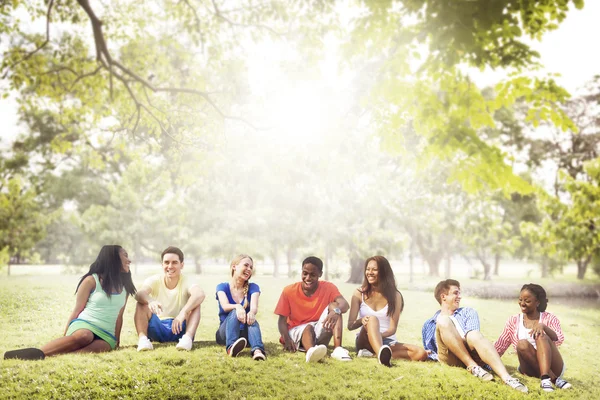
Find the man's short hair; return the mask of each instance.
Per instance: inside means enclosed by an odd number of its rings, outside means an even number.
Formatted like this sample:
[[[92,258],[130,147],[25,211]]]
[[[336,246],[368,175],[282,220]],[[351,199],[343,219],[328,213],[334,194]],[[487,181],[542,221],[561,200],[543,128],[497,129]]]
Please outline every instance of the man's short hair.
[[[435,298],[441,306],[441,295],[444,294],[448,294],[449,290],[451,286],[457,286],[460,290],[460,284],[457,280],[449,279],[445,279],[447,280],[440,281],[436,286],[434,293]]]
[[[180,262],[183,263],[184,261],[184,255],[182,251],[182,250],[174,246],[169,246],[162,252],[161,257],[161,264],[162,262],[165,254],[176,254],[179,258]]]
[[[306,265],[307,264],[312,264],[316,266],[321,274],[323,271],[323,261],[317,257],[313,256],[309,256],[302,262],[302,266]]]

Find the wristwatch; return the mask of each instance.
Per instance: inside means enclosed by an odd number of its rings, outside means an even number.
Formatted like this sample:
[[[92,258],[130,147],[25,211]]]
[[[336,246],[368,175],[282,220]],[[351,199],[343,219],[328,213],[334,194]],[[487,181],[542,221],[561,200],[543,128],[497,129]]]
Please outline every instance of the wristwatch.
[[[341,311],[340,308],[337,307],[333,309],[333,312],[339,315],[341,315]]]

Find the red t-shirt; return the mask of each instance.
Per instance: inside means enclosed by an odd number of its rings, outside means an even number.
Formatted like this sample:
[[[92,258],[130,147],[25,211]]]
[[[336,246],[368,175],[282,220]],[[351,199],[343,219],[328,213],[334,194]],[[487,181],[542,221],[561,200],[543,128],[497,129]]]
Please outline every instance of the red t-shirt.
[[[332,283],[325,281],[319,281],[317,290],[308,298],[302,290],[302,283],[298,282],[287,286],[284,288],[276,307],[274,313],[278,315],[287,317],[288,330],[300,325],[310,322],[318,321],[325,308],[338,297],[342,296],[337,287]]]

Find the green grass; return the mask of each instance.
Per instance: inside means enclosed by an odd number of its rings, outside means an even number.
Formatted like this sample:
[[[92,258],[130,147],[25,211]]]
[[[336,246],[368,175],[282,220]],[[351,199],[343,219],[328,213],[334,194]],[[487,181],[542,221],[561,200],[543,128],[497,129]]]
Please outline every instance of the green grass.
[[[521,394],[497,382],[484,383],[473,378],[463,369],[446,367],[435,363],[416,363],[396,361],[391,369],[378,365],[375,359],[356,359],[345,364],[328,358],[323,363],[307,365],[304,361],[304,354],[283,353],[278,343],[277,318],[272,312],[283,286],[293,281],[262,276],[254,279],[262,288],[258,319],[261,325],[269,359],[264,363],[252,362],[247,351],[240,358],[227,358],[223,348],[214,343],[214,334],[218,326],[217,308],[214,292],[215,285],[223,280],[221,276],[210,275],[197,277],[207,294],[202,310],[202,320],[192,352],[178,352],[172,344],[155,346],[154,352],[136,353],[137,339],[133,324],[134,301],[129,300],[121,339],[122,348],[114,352],[96,355],[63,355],[36,362],[2,361],[0,369],[0,398],[151,398],[164,399],[207,398],[237,399],[276,398],[328,399],[433,398],[524,398]],[[0,321],[1,331],[0,352],[22,347],[40,346],[62,333],[75,299],[73,293],[77,280],[74,276],[45,276],[41,278],[18,276],[0,280]],[[520,376],[515,370],[517,363],[516,355],[509,352],[502,358],[509,370],[521,379],[529,388],[528,398],[600,398],[600,390],[595,382],[599,368],[597,345],[600,341],[600,310],[554,306],[550,309],[561,318],[566,339],[561,351],[568,367],[566,376],[575,388],[569,391],[557,391],[550,395],[540,392],[539,380]],[[430,292],[403,291],[406,305],[397,334],[403,342],[421,344],[420,332],[423,321],[439,307]],[[518,312],[515,302],[465,298],[462,305],[475,307],[480,313],[483,335],[493,340],[497,338],[508,316]],[[344,331],[344,346],[354,352],[354,332]],[[355,285],[336,282],[348,300]],[[139,285],[144,278],[140,277],[135,280]]]

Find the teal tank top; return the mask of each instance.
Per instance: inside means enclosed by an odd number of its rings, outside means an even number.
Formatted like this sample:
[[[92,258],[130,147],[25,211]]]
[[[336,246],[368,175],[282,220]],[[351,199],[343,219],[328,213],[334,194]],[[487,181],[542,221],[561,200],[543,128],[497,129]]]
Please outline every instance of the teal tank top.
[[[92,273],[96,283],[96,288],[90,295],[84,309],[77,318],[82,319],[89,322],[110,333],[114,336],[116,323],[120,310],[125,304],[127,293],[125,288],[118,294],[111,294],[110,299],[103,290],[97,275]]]

